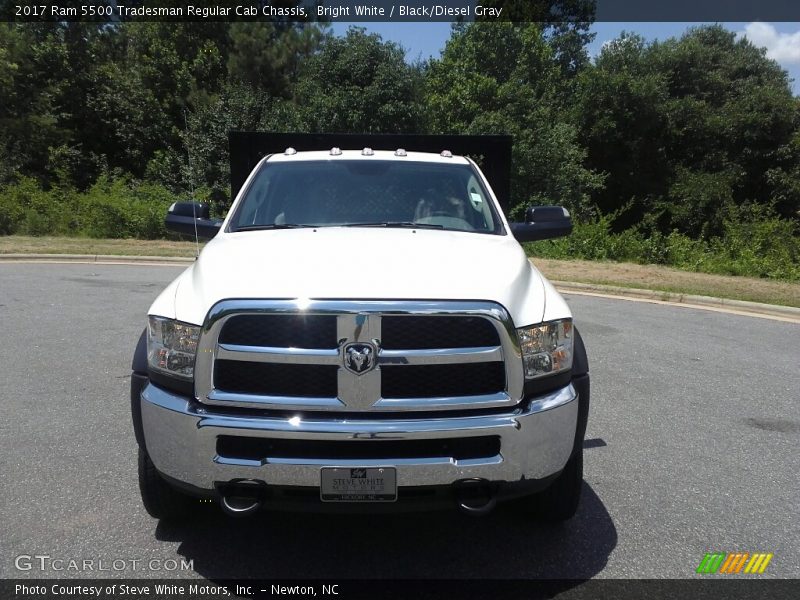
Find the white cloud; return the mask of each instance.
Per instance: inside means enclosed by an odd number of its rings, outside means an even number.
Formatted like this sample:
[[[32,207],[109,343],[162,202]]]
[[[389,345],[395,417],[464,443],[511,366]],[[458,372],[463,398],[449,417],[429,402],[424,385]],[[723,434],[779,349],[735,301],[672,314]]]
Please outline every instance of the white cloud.
[[[745,37],[757,47],[765,47],[767,51],[767,57],[777,61],[783,65],[792,64],[800,64],[800,31],[792,33],[780,33],[770,24],[759,22],[753,22],[745,26],[745,30],[736,34],[741,37]]]

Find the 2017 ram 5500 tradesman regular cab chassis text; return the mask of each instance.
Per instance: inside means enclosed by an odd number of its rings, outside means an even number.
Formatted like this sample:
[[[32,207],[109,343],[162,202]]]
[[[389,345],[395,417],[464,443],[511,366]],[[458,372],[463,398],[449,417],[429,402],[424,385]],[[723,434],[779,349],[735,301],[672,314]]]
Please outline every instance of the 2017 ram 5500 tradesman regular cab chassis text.
[[[134,356],[131,401],[139,458],[140,489],[147,512],[158,518],[180,517],[190,496],[216,498],[229,514],[248,514],[262,507],[350,510],[454,506],[477,515],[491,510],[498,500],[511,499],[547,520],[565,520],[576,512],[582,484],[582,449],[589,404],[589,375],[585,350],[565,301],[530,263],[518,242],[568,235],[572,228],[568,212],[559,207],[529,207],[525,223],[507,223],[486,178],[471,160],[449,154],[361,150],[296,152],[291,148],[263,159],[249,176],[223,223],[208,220],[208,207],[193,203],[175,203],[166,218],[170,229],[211,238],[196,261],[161,293],[149,310],[149,322]]]

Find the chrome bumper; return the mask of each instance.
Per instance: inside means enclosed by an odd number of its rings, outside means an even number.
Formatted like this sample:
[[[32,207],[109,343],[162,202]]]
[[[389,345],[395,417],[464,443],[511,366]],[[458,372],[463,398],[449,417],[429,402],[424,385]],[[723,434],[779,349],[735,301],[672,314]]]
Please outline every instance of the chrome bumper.
[[[319,487],[321,466],[397,466],[397,486],[449,485],[463,479],[480,478],[492,481],[517,481],[523,479],[543,479],[562,470],[572,452],[578,415],[577,393],[572,385],[534,399],[527,408],[492,415],[430,418],[360,419],[337,417],[311,419],[246,416],[227,413],[217,407],[209,408],[148,383],[141,392],[141,411],[146,448],[157,469],[168,477],[202,490],[213,490],[216,483],[240,479],[259,480],[269,485]],[[406,458],[371,460],[328,460],[323,456],[316,458],[266,458],[260,461],[219,457],[216,452],[217,437],[223,436],[305,439],[318,441],[370,439],[408,440],[458,438],[493,435],[501,438],[500,453],[493,457],[459,460],[450,457]]]

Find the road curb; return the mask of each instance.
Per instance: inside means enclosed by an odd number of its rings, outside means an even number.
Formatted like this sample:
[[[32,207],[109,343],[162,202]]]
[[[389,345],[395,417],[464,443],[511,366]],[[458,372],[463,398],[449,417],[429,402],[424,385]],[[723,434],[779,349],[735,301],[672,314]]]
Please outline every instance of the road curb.
[[[741,312],[780,317],[800,321],[800,308],[705,296],[653,290],[596,284],[559,281],[553,280],[553,284],[559,291],[567,293],[571,292],[599,294],[681,304],[689,306],[707,307],[733,310]]]
[[[602,295],[672,303],[690,306],[724,309],[738,312],[778,317],[800,322],[800,308],[705,296],[607,285],[550,280],[559,291]],[[123,264],[128,263],[158,265],[187,265],[195,261],[194,257],[181,257],[110,255],[80,254],[33,254],[15,253],[13,254],[0,254],[0,262],[64,262],[110,264]]]

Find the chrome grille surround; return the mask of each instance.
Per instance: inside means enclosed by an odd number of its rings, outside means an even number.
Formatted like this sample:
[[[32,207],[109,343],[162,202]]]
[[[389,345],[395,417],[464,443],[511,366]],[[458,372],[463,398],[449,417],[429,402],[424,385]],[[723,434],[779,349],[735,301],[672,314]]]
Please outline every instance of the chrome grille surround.
[[[195,397],[205,404],[280,410],[369,411],[424,411],[508,407],[516,405],[522,400],[524,380],[520,347],[512,319],[504,307],[490,301],[389,301],[297,300],[223,300],[214,305],[209,312],[203,325],[195,364]],[[407,398],[381,398],[381,365],[434,365],[491,362],[504,362],[506,389],[494,393],[466,396]],[[217,359],[284,364],[335,365],[339,367],[337,377],[338,396],[321,398],[233,393],[217,389],[214,384],[215,363]],[[243,314],[254,315],[279,314],[334,315],[337,321],[338,349],[283,348],[218,344],[219,335],[228,318]],[[486,347],[391,350],[380,349],[381,319],[383,315],[400,316],[467,316],[487,319],[498,333],[499,345]],[[343,367],[342,347],[353,342],[373,343],[379,348],[376,368],[365,373],[354,374]]]

